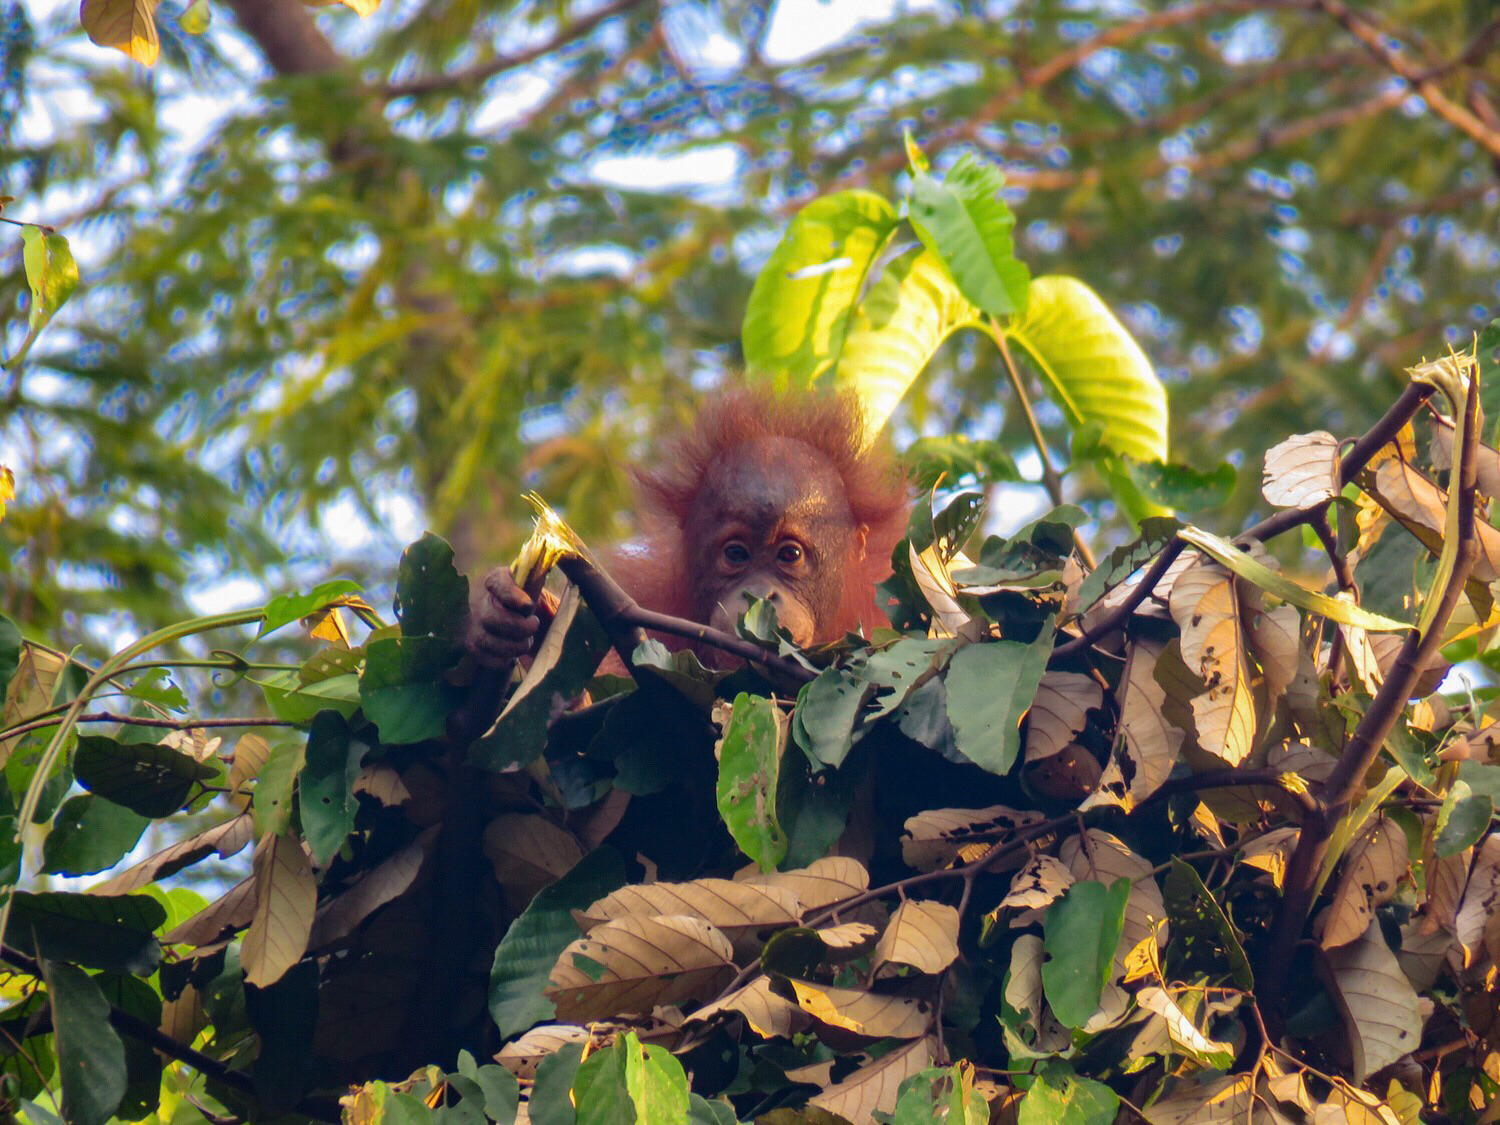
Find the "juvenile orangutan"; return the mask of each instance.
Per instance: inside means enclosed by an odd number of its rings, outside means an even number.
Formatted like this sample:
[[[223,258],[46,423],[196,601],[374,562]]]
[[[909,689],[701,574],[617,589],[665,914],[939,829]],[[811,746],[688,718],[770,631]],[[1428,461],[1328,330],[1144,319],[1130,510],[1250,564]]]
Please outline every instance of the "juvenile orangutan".
[[[604,566],[643,607],[730,631],[753,597],[770,600],[781,623],[801,645],[818,644],[887,623],[876,601],[875,583],[889,573],[890,552],[905,531],[909,505],[905,485],[884,442],[865,447],[863,417],[852,394],[809,392],[776,394],[739,388],[717,393],[705,402],[690,429],[664,441],[654,461],[634,471],[644,540],[604,558]],[[494,668],[531,651],[541,627],[532,600],[515,583],[506,567],[497,567],[473,591],[466,643],[478,661]]]

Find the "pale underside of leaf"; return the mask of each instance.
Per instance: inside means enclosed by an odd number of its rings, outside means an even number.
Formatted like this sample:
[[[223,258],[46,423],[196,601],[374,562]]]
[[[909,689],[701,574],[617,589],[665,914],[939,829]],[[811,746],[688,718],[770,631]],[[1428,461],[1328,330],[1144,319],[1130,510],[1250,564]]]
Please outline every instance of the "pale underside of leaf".
[[[901,842],[904,863],[916,870],[929,871],[951,864],[961,851],[981,841],[988,843],[1003,839],[1021,828],[1040,820],[1040,813],[1017,810],[1001,804],[978,809],[931,809],[915,815],[905,820]]]
[[[580,925],[586,932],[601,922],[632,915],[686,915],[700,917],[733,939],[741,932],[795,925],[801,913],[801,905],[793,891],[786,886],[764,885],[712,878],[682,883],[658,883],[623,887],[595,903],[579,916]]]
[[[821,1023],[873,1038],[914,1038],[925,1034],[931,1024],[931,1010],[923,1001],[851,988],[834,987],[794,979],[789,982],[802,1011]]]
[[[222,896],[163,935],[160,939],[163,945],[179,944],[202,946],[217,941],[226,933],[248,925],[254,916],[256,899],[256,877],[251,875],[234,886]]]
[[[1293,435],[1274,446],[1265,454],[1262,493],[1268,503],[1278,507],[1303,508],[1331,501],[1341,490],[1339,471],[1339,441],[1325,430]]]
[[[1282,886],[1287,864],[1298,839],[1298,829],[1291,827],[1282,827],[1263,834],[1245,843],[1241,848],[1242,861],[1248,865],[1267,872],[1278,891]]]
[[[1170,722],[1164,713],[1166,693],[1153,674],[1163,646],[1155,642],[1137,640],[1130,645],[1121,682],[1121,718],[1115,746],[1095,791],[1079,807],[1085,809],[1104,804],[1116,804],[1128,812],[1158,789],[1166,780],[1177,761],[1185,733]]]
[[[721,1012],[729,1011],[739,1014],[754,1033],[762,1038],[789,1037],[800,1027],[805,1025],[806,1021],[797,1005],[770,990],[770,980],[761,974],[748,984],[690,1014],[688,1021],[704,1021]]]
[[[1462,901],[1456,913],[1454,924],[1454,933],[1462,951],[1463,966],[1467,968],[1476,964],[1482,954],[1486,928],[1493,917],[1500,913],[1500,833],[1490,833],[1479,847],[1470,870]]]
[[[486,826],[482,836],[482,847],[512,907],[521,910],[535,893],[569,871],[583,857],[583,849],[573,835],[548,818],[534,814],[506,813],[497,817]],[[676,913],[676,911],[652,911],[649,913]]]
[[[1145,986],[1136,995],[1136,1001],[1144,1008],[1162,1017],[1166,1022],[1171,1040],[1189,1056],[1206,1065],[1226,1066],[1232,1059],[1234,1048],[1228,1043],[1210,1039],[1202,1033],[1167,991],[1157,986]]]
[[[999,908],[1034,910],[1044,908],[1061,896],[1075,880],[1068,868],[1058,859],[1045,853],[1038,853],[1014,876],[1007,894],[999,904]]]
[[[1382,507],[1420,539],[1435,554],[1440,553],[1446,530],[1447,510],[1447,494],[1424,475],[1404,461],[1389,459],[1379,464],[1370,490]],[[1474,525],[1479,550],[1471,574],[1471,578],[1488,583],[1500,579],[1500,531],[1481,518]]]
[[[224,859],[237,853],[253,840],[253,820],[247,813],[241,815],[172,845],[105,881],[88,888],[88,893],[99,895],[117,895],[130,893],[213,853]]]
[[[1353,1076],[1356,1082],[1418,1048],[1422,1024],[1417,995],[1385,940],[1378,920],[1373,919],[1360,939],[1325,953],[1332,986],[1330,993],[1341,1013],[1354,1059]]]
[[[895,1107],[901,1083],[930,1066],[933,1058],[933,1041],[923,1038],[888,1052],[850,1075],[841,1082],[810,1099],[810,1104],[840,1115],[854,1125],[874,1125],[874,1111],[888,1112]]]
[[[159,39],[154,17],[157,0],[83,0],[80,17],[82,25],[92,41],[101,46],[118,49],[134,61],[150,67],[159,57]]]
[[[1301,615],[1294,605],[1284,604],[1272,609],[1260,609],[1248,613],[1248,636],[1269,691],[1274,699],[1284,694],[1297,675],[1301,656]]]
[[[1232,765],[1239,765],[1252,751],[1256,730],[1256,708],[1245,651],[1241,612],[1233,574],[1206,560],[1185,572],[1174,585],[1170,600],[1171,613],[1181,629],[1181,651],[1183,662],[1206,682],[1204,691],[1192,699],[1193,718],[1200,746]]]
[[[264,987],[280,979],[307,949],[317,903],[317,881],[302,842],[293,834],[265,836],[257,846],[252,862],[255,885],[254,913],[241,945],[241,959],[247,983]]]
[[[1027,717],[1028,725],[1025,760],[1029,764],[1060,752],[1085,727],[1087,713],[1102,705],[1103,687],[1091,677],[1080,673],[1050,671],[1043,676]]]
[[[701,919],[683,916],[647,917],[630,916],[601,924],[566,948],[553,968],[546,994],[554,1000],[558,1017],[568,1022],[585,1022],[623,1013],[648,1013],[652,1008],[705,994],[730,969],[733,950],[728,938]]]
[[[533,1028],[501,1048],[497,1056],[497,1061],[511,1071],[516,1077],[529,1080],[534,1077],[536,1068],[540,1061],[570,1043],[586,1043],[590,1038],[588,1030],[580,1026],[567,1024],[548,1024]]]
[[[430,825],[407,844],[367,871],[344,891],[320,904],[316,914],[308,946],[318,949],[346,937],[361,922],[380,907],[404,894],[416,879],[423,865],[431,854],[441,825]]]
[[[943,970],[958,957],[959,914],[952,906],[932,901],[905,900],[901,903],[892,915],[876,947],[872,960],[872,971],[877,972],[887,964],[905,965],[924,973],[933,974]]]
[[[736,880],[750,884],[784,888],[794,895],[805,911],[817,910],[865,891],[869,885],[869,873],[859,861],[847,856],[831,856],[820,859],[805,868],[767,874],[753,873]]]
[[[1408,867],[1408,853],[1405,832],[1389,817],[1380,816],[1368,825],[1346,855],[1343,870],[1324,924],[1321,945],[1326,951],[1362,938],[1374,916],[1375,908],[1391,900]]]

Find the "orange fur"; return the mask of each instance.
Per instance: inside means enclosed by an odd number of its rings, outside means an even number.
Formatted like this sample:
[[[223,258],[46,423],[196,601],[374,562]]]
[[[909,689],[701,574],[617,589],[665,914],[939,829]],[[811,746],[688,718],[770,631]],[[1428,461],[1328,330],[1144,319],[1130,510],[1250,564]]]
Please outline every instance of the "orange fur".
[[[691,429],[665,440],[653,466],[635,471],[645,538],[639,549],[620,551],[610,565],[628,591],[645,607],[682,617],[692,616],[692,582],[683,548],[685,524],[706,474],[717,459],[741,444],[770,436],[799,440],[827,458],[842,480],[854,520],[868,528],[864,558],[849,561],[836,621],[821,624],[819,641],[835,639],[847,632],[888,624],[876,597],[875,584],[890,573],[890,554],[896,542],[905,534],[910,504],[906,487],[885,442],[863,448],[864,417],[852,393],[794,392],[779,394],[737,387],[714,395],[703,404]]]

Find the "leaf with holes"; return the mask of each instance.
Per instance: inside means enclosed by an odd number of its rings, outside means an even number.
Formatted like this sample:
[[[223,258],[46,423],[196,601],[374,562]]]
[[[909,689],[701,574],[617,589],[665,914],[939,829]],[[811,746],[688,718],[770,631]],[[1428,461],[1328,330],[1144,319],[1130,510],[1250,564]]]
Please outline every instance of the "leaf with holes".
[[[168,817],[182,808],[192,794],[195,786],[216,777],[216,769],[168,746],[137,743],[126,744],[104,736],[85,735],[79,737],[73,765],[75,778],[85,789],[148,818]]]

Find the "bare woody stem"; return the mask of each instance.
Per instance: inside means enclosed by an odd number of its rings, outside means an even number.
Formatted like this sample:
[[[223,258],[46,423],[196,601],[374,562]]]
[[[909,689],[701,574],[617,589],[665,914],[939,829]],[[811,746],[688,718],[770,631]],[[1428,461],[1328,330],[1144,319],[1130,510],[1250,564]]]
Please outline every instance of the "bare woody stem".
[[[634,649],[643,641],[647,630],[673,635],[716,648],[785,676],[799,683],[809,682],[817,676],[817,672],[743,638],[708,626],[643,608],[610,576],[587,559],[575,556],[561,560],[558,565],[579,590],[581,596],[602,625],[628,669]]]
[[[1391,669],[1350,738],[1327,780],[1316,793],[1315,809],[1304,820],[1285,875],[1282,903],[1269,938],[1260,972],[1258,992],[1277,1031],[1282,1023],[1284,994],[1295,949],[1316,896],[1317,882],[1335,826],[1348,811],[1356,788],[1367,773],[1403,711],[1420,676],[1443,643],[1443,632],[1457,605],[1477,555],[1474,497],[1477,477],[1478,380],[1471,377],[1464,405],[1464,440],[1450,487],[1457,489],[1458,537],[1454,567],[1443,589],[1437,592],[1438,608],[1424,635],[1414,629],[1408,634]]]
[[[1359,474],[1378,451],[1395,438],[1401,430],[1420,410],[1436,388],[1428,384],[1411,382],[1382,417],[1354,443],[1340,461],[1338,475],[1340,487],[1347,484]],[[1078,637],[1058,646],[1053,653],[1054,661],[1079,655],[1101,639],[1125,627],[1135,609],[1151,595],[1156,585],[1187,545],[1182,539],[1175,539],[1165,547],[1132,590],[1115,609]],[[1237,542],[1253,539],[1263,542],[1326,515],[1326,504],[1312,507],[1280,511],[1254,525],[1235,538]]]

